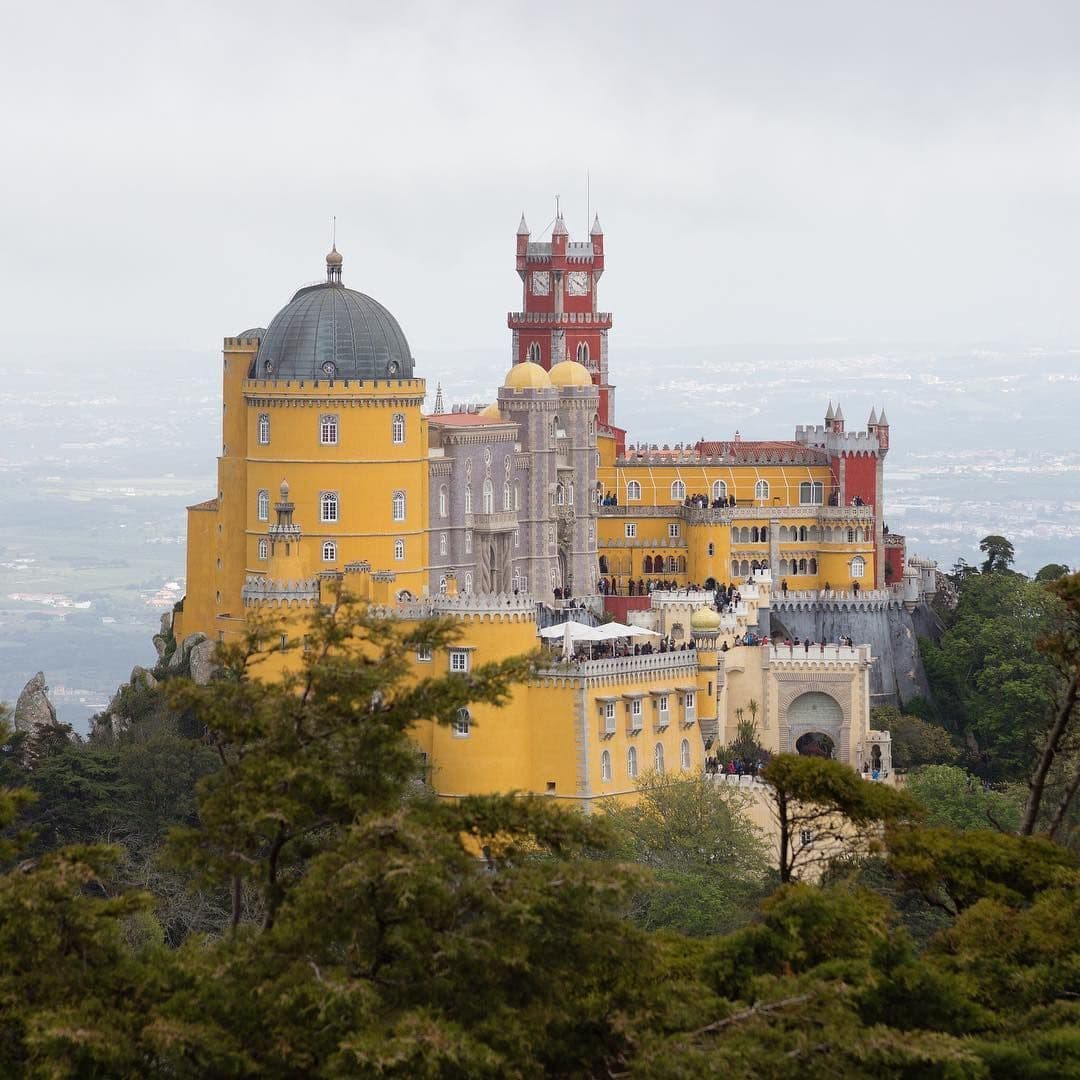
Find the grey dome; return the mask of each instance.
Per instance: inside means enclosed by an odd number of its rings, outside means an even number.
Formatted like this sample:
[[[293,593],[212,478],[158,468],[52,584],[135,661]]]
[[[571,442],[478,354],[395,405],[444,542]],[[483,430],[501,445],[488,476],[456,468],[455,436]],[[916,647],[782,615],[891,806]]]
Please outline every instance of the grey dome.
[[[262,337],[251,375],[256,378],[293,379],[412,379],[413,362],[407,341],[396,319],[386,308],[367,295],[344,287],[338,279],[301,289],[274,318]]]

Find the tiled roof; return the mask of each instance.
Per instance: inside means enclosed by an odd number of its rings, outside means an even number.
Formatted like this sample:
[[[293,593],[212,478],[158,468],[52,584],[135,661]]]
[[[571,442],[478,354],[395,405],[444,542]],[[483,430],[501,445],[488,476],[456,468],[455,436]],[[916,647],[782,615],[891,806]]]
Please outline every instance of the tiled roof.
[[[509,422],[501,419],[485,416],[478,413],[458,413],[431,414],[425,418],[431,423],[446,426],[464,427],[497,424],[503,424]]]
[[[217,511],[219,508],[219,501],[216,497],[187,507],[188,510],[195,511]]]

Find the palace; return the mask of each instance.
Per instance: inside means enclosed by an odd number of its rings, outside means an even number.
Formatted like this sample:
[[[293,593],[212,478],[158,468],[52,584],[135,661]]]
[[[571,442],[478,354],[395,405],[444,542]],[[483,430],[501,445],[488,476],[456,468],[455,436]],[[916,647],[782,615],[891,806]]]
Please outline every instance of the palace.
[[[448,614],[460,622],[461,639],[443,655],[418,650],[415,669],[466,672],[473,662],[533,651],[541,628],[573,616],[595,625],[608,615],[660,637],[662,648],[611,647],[595,657],[552,654],[501,711],[479,706],[448,729],[430,723],[414,733],[436,791],[447,797],[498,789],[547,794],[588,807],[593,799],[633,792],[635,779],[649,769],[701,771],[708,746],[733,738],[738,719],[751,716],[767,749],[786,752],[827,743],[852,766],[889,769],[889,735],[869,729],[871,647],[834,641],[794,644],[771,640],[772,609],[782,601],[840,609],[916,602],[926,578],[883,524],[883,465],[889,446],[889,420],[872,409],[865,431],[847,431],[841,407],[830,404],[821,425],[797,427],[791,440],[756,442],[739,438],[661,446],[629,443],[617,423],[607,341],[612,319],[596,302],[606,256],[598,218],[585,242],[573,242],[560,215],[547,242],[533,242],[523,216],[516,238],[516,268],[522,284],[522,309],[509,315],[513,362],[491,404],[443,409],[441,387],[433,414],[423,414],[426,389],[398,320],[372,297],[346,287],[337,247],[326,257],[326,281],[300,289],[268,324],[224,339],[223,428],[217,497],[188,508],[187,594],[173,621],[178,640],[197,633],[222,642],[242,632],[249,613],[269,609],[297,631],[312,608],[341,588],[399,619]]]

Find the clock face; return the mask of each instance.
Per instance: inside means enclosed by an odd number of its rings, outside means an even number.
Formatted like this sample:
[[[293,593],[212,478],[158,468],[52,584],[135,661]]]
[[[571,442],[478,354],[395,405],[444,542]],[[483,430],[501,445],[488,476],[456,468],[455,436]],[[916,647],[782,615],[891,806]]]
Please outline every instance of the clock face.
[[[567,278],[567,291],[569,296],[584,296],[588,294],[588,272],[584,271],[573,271],[568,273]]]
[[[534,271],[532,275],[532,294],[539,296],[546,296],[550,294],[551,286],[550,272],[546,271]]]

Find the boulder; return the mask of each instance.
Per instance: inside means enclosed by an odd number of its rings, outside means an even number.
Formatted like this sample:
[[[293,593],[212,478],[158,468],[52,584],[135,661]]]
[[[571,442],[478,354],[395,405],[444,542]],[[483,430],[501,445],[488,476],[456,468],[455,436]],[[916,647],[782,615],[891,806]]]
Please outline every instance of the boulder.
[[[165,638],[159,634],[155,634],[152,639],[153,644],[157,653],[159,660],[163,658],[167,647],[167,642]]]
[[[192,649],[197,645],[208,640],[205,634],[195,633],[184,638],[177,646],[167,665],[168,672],[173,675],[185,675],[189,670],[190,654]]]
[[[203,640],[192,647],[189,653],[189,670],[192,681],[198,685],[207,685],[211,680],[218,667],[215,661],[216,644],[209,640]]]
[[[13,717],[15,730],[29,733],[41,725],[55,725],[57,721],[56,711],[48,697],[44,674],[39,671],[27,683],[17,699]]]
[[[158,681],[151,671],[140,666],[136,665],[132,670],[129,681],[132,686],[142,685],[149,689],[155,689],[158,685]]]
[[[162,614],[160,621],[160,635],[167,638],[172,633],[173,619],[173,614],[170,610]]]

